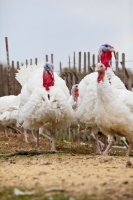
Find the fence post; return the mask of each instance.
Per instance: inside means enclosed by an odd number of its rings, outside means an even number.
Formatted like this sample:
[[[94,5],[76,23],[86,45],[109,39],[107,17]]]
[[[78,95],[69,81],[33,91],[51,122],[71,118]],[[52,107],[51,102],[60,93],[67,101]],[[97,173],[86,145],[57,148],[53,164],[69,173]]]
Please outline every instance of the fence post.
[[[61,62],[59,63],[60,69],[60,75],[62,78],[62,63]]]
[[[13,93],[11,93],[15,95],[15,74],[14,65],[14,61],[12,61],[12,88],[13,92],[12,90]]]
[[[74,51],[73,63],[73,67],[75,71],[76,67],[76,63],[74,62],[76,62],[75,57],[75,53]]]
[[[71,68],[70,59],[70,55],[69,58],[69,70]]]
[[[74,85],[76,82],[75,78],[75,74],[73,74],[72,77],[72,84]]]
[[[120,53],[116,52],[116,65],[115,63],[116,70],[115,70],[117,77],[119,73],[118,68],[119,58],[119,54]]]
[[[48,62],[48,55],[46,55],[46,62]]]
[[[81,52],[79,52],[79,70],[78,68],[79,72],[79,77],[78,78],[80,83],[81,77]]]
[[[9,79],[8,74],[8,68],[6,67],[2,68],[4,69],[4,82],[3,86],[4,90],[3,89],[4,95],[4,96],[7,95],[5,96],[10,95],[10,93],[9,86],[10,88],[9,84],[9,80],[8,77]]]
[[[32,65],[32,59],[30,59],[30,65]]]
[[[132,86],[132,79],[130,78],[128,78],[127,84],[128,90],[130,90],[131,92]]]
[[[92,61],[93,73],[95,70],[95,54],[93,54],[92,57]]]
[[[28,60],[26,58],[26,67],[28,64]]]
[[[37,65],[38,61],[37,57],[36,59],[35,57],[35,65]]]
[[[4,65],[0,64],[0,81],[1,85],[0,83],[1,88],[0,92],[1,90],[0,95],[1,96],[5,95],[4,94],[3,89],[3,66]]]
[[[53,62],[53,54],[51,54],[51,62],[53,65],[54,60]]]
[[[18,82],[17,81],[16,90],[16,95],[18,95],[20,93],[21,87],[20,83]],[[19,65],[19,61],[17,61],[17,69],[20,69]]]
[[[84,52],[84,76],[86,76],[86,52]]]
[[[126,81],[125,78],[125,55],[126,54],[122,53],[122,64],[121,62],[122,66],[122,71],[123,79],[124,85]]]
[[[97,55],[97,61],[99,64],[100,60],[99,55]]]
[[[71,91],[71,86],[72,88],[71,82],[72,82],[70,74],[70,72],[68,72],[68,88],[70,93]]]
[[[88,73],[89,75],[92,71],[90,67],[90,52],[88,52]]]
[[[8,42],[8,38],[6,37],[5,37],[6,51],[7,59],[8,73],[8,94],[9,96],[12,92],[11,82],[10,71],[10,67],[9,54]]]

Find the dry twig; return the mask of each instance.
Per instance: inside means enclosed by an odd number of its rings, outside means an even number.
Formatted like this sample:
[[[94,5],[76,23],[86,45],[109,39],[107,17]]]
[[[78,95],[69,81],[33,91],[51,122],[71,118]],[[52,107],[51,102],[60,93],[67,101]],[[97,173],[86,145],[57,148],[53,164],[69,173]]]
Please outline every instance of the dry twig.
[[[21,151],[18,151],[6,154],[0,154],[0,156],[7,157],[18,155],[30,155],[30,156],[42,154],[56,153],[56,151],[46,150],[31,150],[27,151],[23,150],[19,150]]]

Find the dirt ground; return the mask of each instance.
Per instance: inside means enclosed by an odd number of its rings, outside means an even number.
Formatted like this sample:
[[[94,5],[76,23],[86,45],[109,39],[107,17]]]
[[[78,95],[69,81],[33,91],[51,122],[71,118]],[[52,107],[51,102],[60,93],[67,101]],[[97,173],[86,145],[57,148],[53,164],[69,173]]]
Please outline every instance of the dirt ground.
[[[58,152],[54,154],[46,154],[31,156],[19,156],[21,155],[6,158],[0,157],[0,200],[13,199],[23,199],[28,200],[32,199],[47,200],[95,200],[113,200],[118,199],[124,200],[128,199],[129,200],[133,199],[133,158],[132,154],[129,158],[125,157],[125,150],[115,149],[112,151],[110,156],[103,156],[95,155],[92,145],[88,143],[86,146],[80,146],[76,144],[69,144],[61,142],[56,143]],[[35,143],[31,142],[27,145],[23,140],[23,136],[15,134],[7,139],[0,134],[0,155],[22,149],[26,150],[35,149]],[[40,137],[40,149],[49,149],[49,145],[46,139]],[[13,191],[16,188],[24,192],[33,192],[33,194],[26,194],[18,195]],[[28,141],[31,141],[30,136]]]

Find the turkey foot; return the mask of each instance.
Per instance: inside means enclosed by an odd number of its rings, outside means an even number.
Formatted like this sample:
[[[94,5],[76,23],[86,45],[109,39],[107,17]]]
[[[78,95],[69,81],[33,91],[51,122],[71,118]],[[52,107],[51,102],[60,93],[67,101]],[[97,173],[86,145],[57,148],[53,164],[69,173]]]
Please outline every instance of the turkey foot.
[[[37,138],[35,136],[33,131],[31,131],[31,134],[33,138],[33,142],[37,143]]]
[[[45,134],[41,133],[40,134],[49,140],[51,147],[51,151],[56,151],[54,138],[54,134],[51,134],[51,137]]]
[[[24,136],[24,140],[26,143],[30,143],[29,142],[27,138],[27,133],[25,129],[24,130],[23,134]]]
[[[113,144],[113,141],[110,141],[107,147],[104,152],[101,153],[104,155],[108,155],[108,153]]]

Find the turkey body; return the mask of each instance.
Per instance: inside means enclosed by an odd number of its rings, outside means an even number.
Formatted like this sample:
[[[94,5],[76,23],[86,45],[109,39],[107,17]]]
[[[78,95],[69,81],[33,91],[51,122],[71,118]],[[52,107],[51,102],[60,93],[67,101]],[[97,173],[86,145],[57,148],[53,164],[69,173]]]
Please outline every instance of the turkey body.
[[[6,126],[16,126],[18,117],[18,110],[20,102],[20,95],[16,96],[15,95],[11,95],[9,96],[5,96],[0,98],[0,124],[4,126],[4,130],[6,137],[7,135]]]
[[[12,105],[13,100],[17,99],[16,98],[16,96],[14,95],[9,95],[11,96],[6,96],[0,97],[0,114],[2,114],[6,109]]]
[[[97,125],[95,121],[95,116],[93,112],[94,110],[97,98],[97,78],[98,74],[99,73],[95,72],[84,77],[80,83],[79,84],[79,96],[78,107],[76,113],[78,117],[79,124],[92,128],[93,126],[97,132],[96,126],[97,128]],[[118,93],[120,94],[119,88],[121,88],[121,92],[122,91],[125,89],[127,91],[124,85],[120,79],[116,76],[115,75],[113,71],[109,68],[107,68],[106,73],[108,77],[109,81],[111,81],[111,87],[117,89]]]
[[[78,124],[79,122],[80,126],[84,126],[90,129],[90,133],[95,135],[96,136],[97,136],[98,128],[97,123],[95,120],[96,114],[95,116],[94,111],[97,99],[97,78],[98,74],[99,73],[95,72],[84,77],[80,83],[79,84],[79,96],[78,107],[76,113],[78,120]],[[121,80],[115,75],[111,68],[107,68],[107,69],[105,72],[108,79],[108,81],[110,85],[110,87],[116,90],[116,95],[120,97],[118,98],[122,98],[123,102],[132,109],[133,102],[130,97],[130,100],[129,101],[125,94],[125,93],[129,95],[131,97],[131,94],[133,100],[133,96],[132,93],[127,90],[126,90],[125,86]],[[99,150],[98,151],[100,154]]]
[[[66,85],[64,80],[59,77],[55,72],[54,75],[54,86],[51,86],[48,91],[43,85],[43,83],[42,76],[43,72],[42,68],[38,68],[40,69],[35,70],[28,82],[23,86],[21,93],[21,100],[19,112],[19,123],[23,125],[24,128],[31,130],[39,130],[39,128],[44,126],[45,128],[45,124],[50,123],[51,123],[52,130],[53,134],[54,134],[57,128],[65,128],[70,125],[72,121],[74,116],[74,112],[71,106],[68,102],[68,98],[70,97],[69,91]]]
[[[0,98],[0,121],[2,125],[6,126],[14,124],[16,125],[17,121],[18,110],[20,102],[20,95],[16,96],[14,95],[10,95],[12,96],[5,96]]]
[[[108,80],[106,73],[104,74],[104,78],[97,83],[97,99],[96,106],[94,110],[95,118],[97,124],[100,128],[101,131],[105,134],[110,136],[112,139],[115,134],[129,138],[131,143],[133,142],[133,127],[132,123],[133,119],[133,115],[131,111],[130,110],[119,96],[115,89],[111,86]],[[104,66],[100,64],[101,67],[104,68]]]
[[[71,123],[71,116],[72,110],[70,105],[68,102],[69,92],[66,87],[64,81],[54,73],[55,79],[55,85],[50,87],[50,89],[48,92],[42,85],[42,69],[38,69],[40,70],[36,70],[36,74],[31,78],[23,88],[21,92],[21,101],[19,115],[19,121],[20,123],[24,122],[23,124],[24,128],[32,129],[36,129],[36,130],[41,126],[50,121],[54,122],[55,127],[58,124],[59,127],[64,127],[67,123],[67,122]]]

